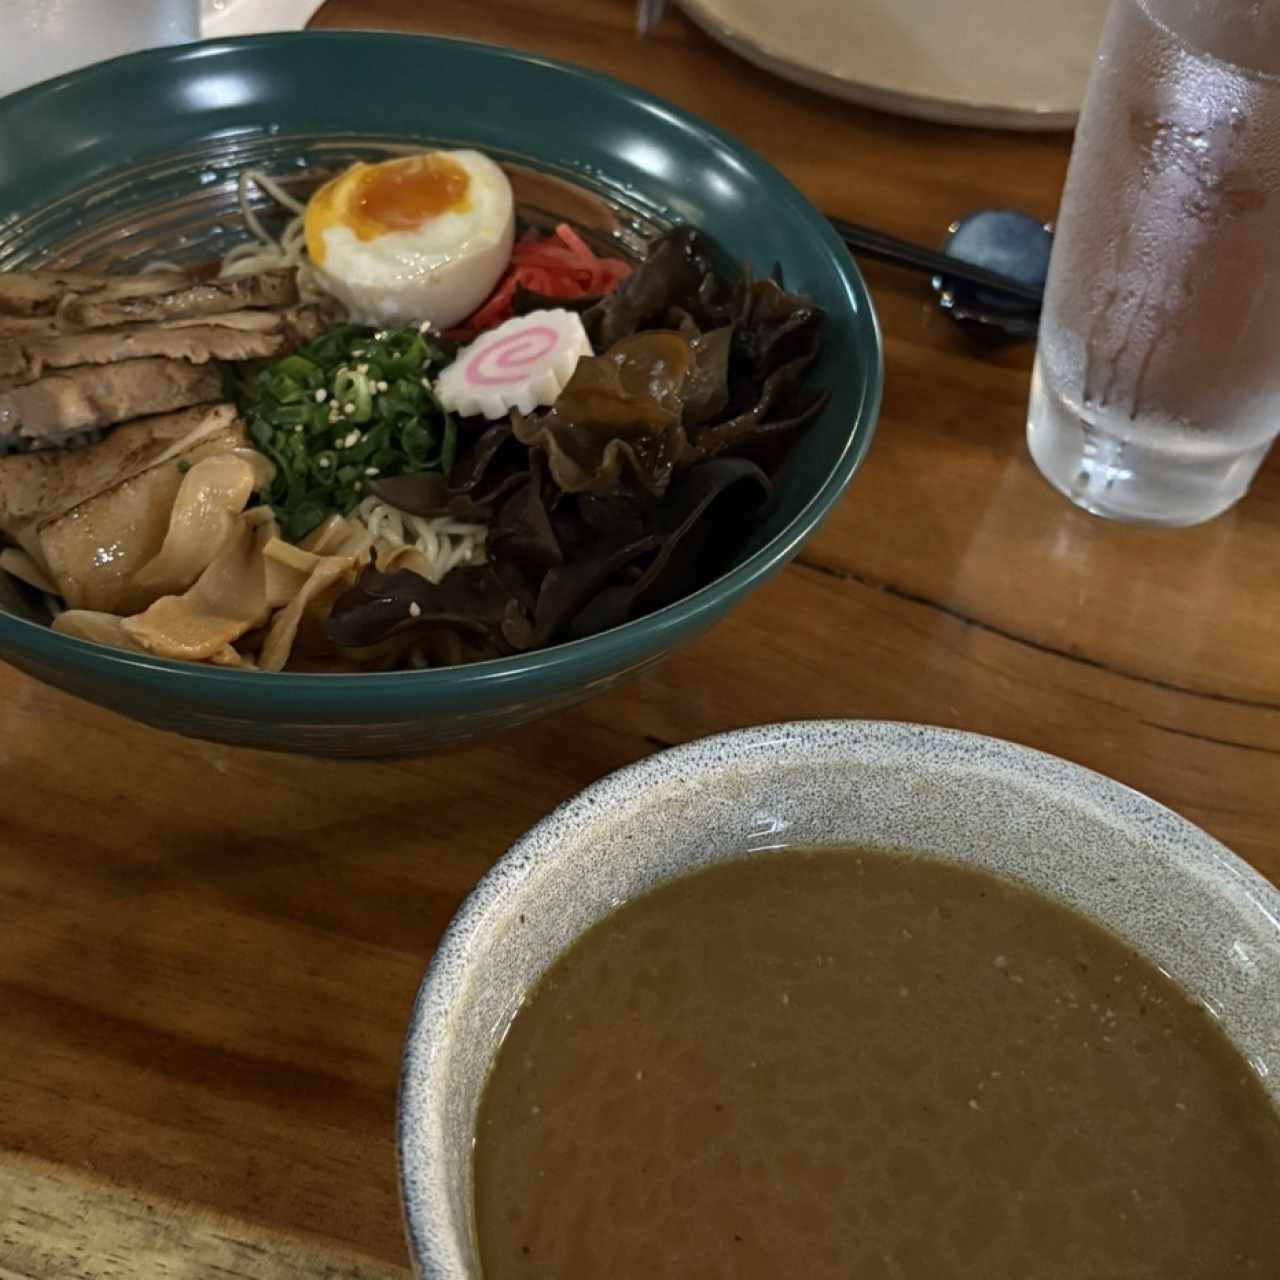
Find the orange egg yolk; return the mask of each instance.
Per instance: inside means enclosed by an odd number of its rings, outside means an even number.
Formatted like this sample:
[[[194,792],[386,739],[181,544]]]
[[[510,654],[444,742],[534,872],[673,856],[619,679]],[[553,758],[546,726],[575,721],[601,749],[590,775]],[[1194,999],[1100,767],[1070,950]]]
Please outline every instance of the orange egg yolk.
[[[373,164],[357,163],[315,193],[308,204],[305,219],[307,249],[312,261],[320,265],[324,258],[324,230],[338,225],[347,227],[360,241],[368,241],[389,232],[416,229],[429,219],[447,212],[465,212],[468,207],[469,174],[464,167],[445,154],[431,153]]]

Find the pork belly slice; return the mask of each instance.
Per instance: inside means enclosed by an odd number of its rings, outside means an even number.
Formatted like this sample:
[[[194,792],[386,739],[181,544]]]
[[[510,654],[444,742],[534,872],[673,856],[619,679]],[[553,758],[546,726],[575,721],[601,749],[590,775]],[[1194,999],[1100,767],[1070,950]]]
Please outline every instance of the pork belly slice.
[[[13,340],[53,336],[61,332],[53,315],[33,316],[13,316],[0,312],[0,341],[7,342]]]
[[[0,458],[0,532],[22,545],[25,532],[62,514],[119,483],[220,437],[233,436],[240,446],[248,441],[233,404],[222,402],[139,419],[116,428],[100,442],[74,450],[45,450]]]
[[[231,327],[194,325],[190,327],[101,330],[55,337],[29,343],[0,345],[0,388],[7,389],[36,382],[49,371],[82,366],[100,366],[137,358],[158,357],[184,360],[194,364],[205,364],[212,360],[240,361],[281,355],[290,342],[282,324],[272,328],[243,330]],[[277,313],[249,313],[271,316]]]
[[[69,607],[128,614],[147,607],[156,593],[152,587],[137,587],[130,581],[137,570],[154,558],[163,546],[174,503],[187,467],[209,456],[248,446],[244,426],[233,414],[219,417],[220,426],[208,424],[197,438],[193,433],[163,451],[157,459],[143,469],[116,481],[104,490],[35,526],[33,558],[45,569]],[[66,455],[69,459],[90,450]]]
[[[249,308],[290,306],[298,302],[296,273],[290,269],[198,283],[147,295],[115,294],[110,285],[96,292],[66,295],[58,306],[56,318],[63,330],[78,330],[209,316]]]
[[[16,317],[51,316],[68,294],[109,293],[112,298],[140,297],[177,291],[190,285],[190,278],[182,272],[159,271],[126,276],[110,276],[83,272],[38,270],[29,272],[15,271],[0,273],[0,315]]]
[[[201,364],[216,360],[236,362],[285,355],[323,332],[336,318],[332,309],[309,304],[284,310],[249,310],[167,324],[87,331],[71,334],[6,341],[0,336],[0,391],[36,381],[49,370],[112,363],[128,359],[159,356]]]
[[[222,398],[222,372],[215,364],[194,365],[185,360],[155,357],[128,360],[106,365],[76,367],[0,393],[0,444],[29,448],[56,447],[63,438],[88,430],[217,400]]]

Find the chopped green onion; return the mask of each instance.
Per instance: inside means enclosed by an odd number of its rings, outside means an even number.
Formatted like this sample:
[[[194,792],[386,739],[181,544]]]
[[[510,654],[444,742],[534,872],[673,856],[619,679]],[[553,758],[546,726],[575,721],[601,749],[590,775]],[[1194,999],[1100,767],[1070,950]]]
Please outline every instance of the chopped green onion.
[[[285,538],[296,543],[331,514],[348,515],[365,496],[369,467],[382,477],[431,470],[449,471],[457,452],[457,424],[432,393],[428,374],[446,362],[446,354],[414,326],[382,332],[344,324],[325,333],[292,355],[251,365],[237,375],[235,393],[253,445],[275,463],[275,477],[262,499],[273,506]]]

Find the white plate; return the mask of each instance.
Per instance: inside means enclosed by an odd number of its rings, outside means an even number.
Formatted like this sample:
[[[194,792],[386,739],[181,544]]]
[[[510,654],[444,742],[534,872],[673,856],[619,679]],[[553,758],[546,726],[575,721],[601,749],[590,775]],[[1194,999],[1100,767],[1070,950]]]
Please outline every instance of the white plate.
[[[323,2],[323,0],[202,0],[202,36],[207,39],[298,29],[302,28]]]
[[[1023,129],[1062,129],[1074,126],[1109,0],[680,0],[687,14],[714,38],[760,67],[820,92],[879,109],[945,123]]]

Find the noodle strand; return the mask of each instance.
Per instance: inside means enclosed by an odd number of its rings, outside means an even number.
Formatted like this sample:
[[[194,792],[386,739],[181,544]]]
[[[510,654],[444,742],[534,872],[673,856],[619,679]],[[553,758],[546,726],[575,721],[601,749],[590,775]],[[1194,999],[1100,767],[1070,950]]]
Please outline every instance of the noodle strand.
[[[318,283],[315,271],[307,258],[304,220],[305,206],[286,191],[279,182],[260,170],[242,170],[238,179],[238,202],[242,218],[253,239],[243,244],[235,246],[222,258],[219,277],[228,278],[275,270],[295,269],[300,298],[305,302],[317,301],[328,296]],[[253,206],[251,188],[256,188],[292,215],[278,239],[265,226]]]
[[[433,583],[439,583],[454,567],[484,562],[486,525],[458,521],[450,517],[423,517],[405,513],[372,495],[360,503],[351,517],[364,525],[375,544],[384,544],[395,548],[408,547],[418,552],[425,561],[423,576]]]

